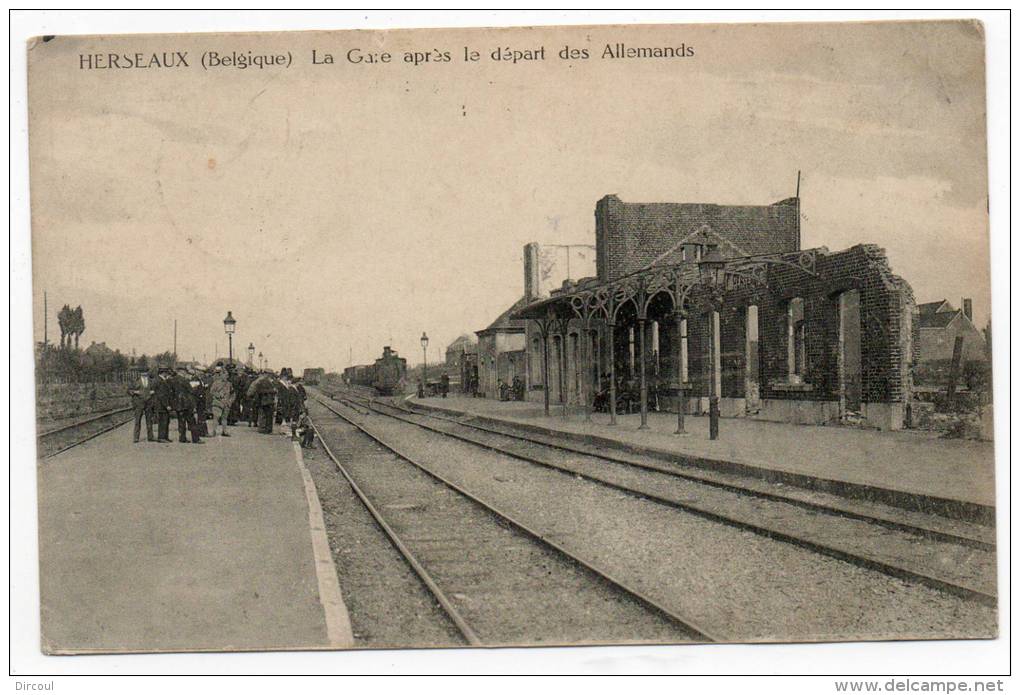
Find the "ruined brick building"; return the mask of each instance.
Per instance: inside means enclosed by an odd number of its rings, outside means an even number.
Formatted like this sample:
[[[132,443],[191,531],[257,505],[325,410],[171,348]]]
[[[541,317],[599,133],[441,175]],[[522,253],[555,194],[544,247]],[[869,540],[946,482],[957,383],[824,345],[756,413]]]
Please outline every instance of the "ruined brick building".
[[[671,203],[626,203],[609,194],[595,205],[596,269],[594,276],[565,282],[546,297],[536,297],[506,318],[526,321],[526,371],[530,399],[590,405],[596,393],[611,389],[626,394],[626,407],[705,413],[710,395],[717,398],[722,414],[801,423],[825,423],[851,419],[885,429],[902,428],[912,388],[911,369],[917,344],[916,306],[909,285],[890,270],[883,248],[864,243],[842,251],[801,248],[798,197],[760,206]]]

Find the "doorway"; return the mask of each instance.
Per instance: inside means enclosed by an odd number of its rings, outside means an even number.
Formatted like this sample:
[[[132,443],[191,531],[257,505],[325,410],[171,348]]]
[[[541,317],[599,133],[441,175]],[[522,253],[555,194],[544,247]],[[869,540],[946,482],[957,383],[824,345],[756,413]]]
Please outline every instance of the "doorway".
[[[861,319],[860,306],[860,295],[858,290],[850,290],[840,294],[839,299],[840,331],[840,395],[841,415],[860,412],[862,403]]]

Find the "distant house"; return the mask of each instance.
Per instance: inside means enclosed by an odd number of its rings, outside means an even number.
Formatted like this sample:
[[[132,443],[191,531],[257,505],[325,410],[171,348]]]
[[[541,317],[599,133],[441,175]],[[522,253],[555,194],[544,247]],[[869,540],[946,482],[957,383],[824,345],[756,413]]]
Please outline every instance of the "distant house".
[[[478,391],[481,396],[492,398],[499,398],[498,385],[500,380],[510,386],[515,376],[524,378],[526,371],[526,321],[510,319],[511,314],[527,305],[527,297],[521,297],[486,328],[476,332],[478,339]]]
[[[82,364],[94,367],[110,363],[116,353],[115,351],[107,346],[105,342],[98,342],[93,341],[88,347],[83,350]]]
[[[445,348],[445,367],[455,387],[468,394],[478,375],[477,361],[478,346],[475,336],[470,334],[462,334]]]
[[[987,359],[986,342],[982,332],[973,324],[972,300],[964,298],[962,309],[956,309],[945,299],[918,305],[919,336],[918,353],[918,362],[922,364],[952,360],[954,345],[957,336],[963,336],[963,349],[962,358],[963,362]]]
[[[447,346],[445,352],[445,362],[448,369],[455,370],[459,369],[463,356],[466,355],[477,354],[477,342],[475,337],[470,334],[463,334]]]

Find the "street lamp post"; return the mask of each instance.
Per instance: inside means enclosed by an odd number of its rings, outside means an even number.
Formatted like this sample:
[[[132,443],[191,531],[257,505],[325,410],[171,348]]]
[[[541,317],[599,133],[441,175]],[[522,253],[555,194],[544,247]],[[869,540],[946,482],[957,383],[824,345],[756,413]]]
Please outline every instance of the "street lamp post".
[[[255,346],[250,342],[247,349],[248,357],[248,366],[251,367],[253,366],[253,359],[255,350]]]
[[[429,341],[427,334],[423,331],[420,341],[423,351],[423,367],[422,369],[423,373],[422,377],[423,393],[427,386],[427,348]]]
[[[232,313],[228,309],[228,313],[223,322],[225,331],[228,336],[228,356],[230,364],[233,365],[232,350],[232,337],[235,330],[236,320],[232,317]]]
[[[260,372],[263,368],[263,363],[264,357],[262,352],[261,351],[258,353],[259,365]]]
[[[719,395],[717,386],[718,374],[717,362],[719,357],[716,345],[718,338],[718,333],[716,322],[715,302],[710,302],[711,308],[708,318],[709,357],[710,363],[709,400],[709,432],[710,440],[718,440],[719,432]],[[702,283],[711,291],[720,291],[723,287],[726,262],[717,249],[714,248],[698,262],[699,273]]]

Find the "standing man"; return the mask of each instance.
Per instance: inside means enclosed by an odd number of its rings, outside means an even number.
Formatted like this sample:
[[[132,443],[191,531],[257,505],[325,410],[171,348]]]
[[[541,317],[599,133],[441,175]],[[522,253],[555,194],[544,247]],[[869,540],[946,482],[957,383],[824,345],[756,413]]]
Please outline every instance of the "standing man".
[[[281,372],[280,378],[276,380],[276,386],[277,394],[275,423],[278,425],[282,424],[288,420],[290,411],[290,396],[288,380],[285,372]]]
[[[226,368],[228,379],[231,383],[235,394],[239,393],[240,385],[239,376],[233,363],[227,362]],[[227,421],[229,425],[235,425],[240,415],[240,402],[236,398],[229,409]]]
[[[180,366],[173,380],[174,404],[178,423],[179,443],[187,443],[186,431],[191,431],[191,443],[202,443],[200,438],[195,417],[196,402],[186,367]]]
[[[205,381],[205,375],[200,372],[191,375],[191,385],[196,404],[196,425],[200,436],[208,436],[206,417],[208,410],[207,387]]]
[[[252,398],[257,409],[259,429],[261,433],[272,434],[274,422],[274,409],[277,393],[274,380],[267,372],[263,372],[252,382],[247,391],[247,395]]]
[[[153,387],[150,383],[150,377],[148,373],[142,372],[139,376],[139,381],[135,388],[129,390],[132,402],[134,421],[133,442],[137,444],[140,440],[141,423],[143,416],[146,423],[147,441],[154,441],[153,428],[155,392]]]
[[[222,367],[217,366],[214,371],[212,382],[209,389],[209,396],[211,403],[211,409],[213,417],[212,424],[212,436],[216,436],[218,428],[222,427],[222,436],[229,437],[227,429],[230,408],[235,399],[233,388]]]
[[[257,400],[250,388],[258,376],[253,370],[248,370],[244,382],[244,390],[237,393],[236,397],[244,400],[244,406],[248,421],[249,427],[257,427],[258,423],[259,413]]]
[[[166,367],[159,367],[154,390],[154,399],[157,416],[158,427],[157,442],[162,443],[170,443],[169,428],[170,414],[174,407],[175,399],[173,382],[171,378],[171,370]]]
[[[447,398],[449,390],[450,380],[449,374],[444,371],[442,374],[440,381],[440,389],[442,398]]]

